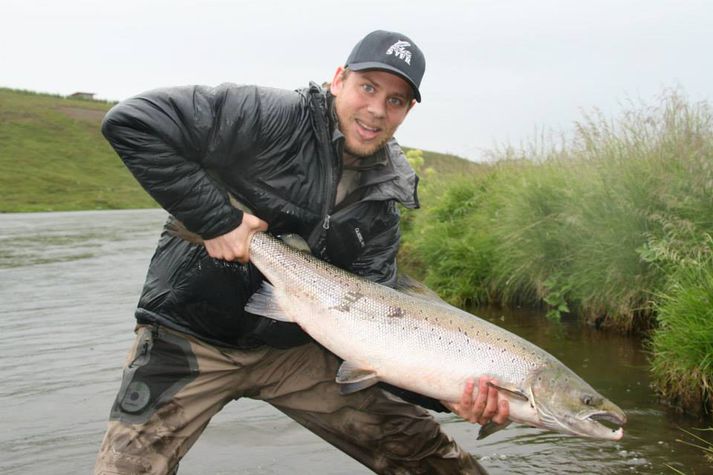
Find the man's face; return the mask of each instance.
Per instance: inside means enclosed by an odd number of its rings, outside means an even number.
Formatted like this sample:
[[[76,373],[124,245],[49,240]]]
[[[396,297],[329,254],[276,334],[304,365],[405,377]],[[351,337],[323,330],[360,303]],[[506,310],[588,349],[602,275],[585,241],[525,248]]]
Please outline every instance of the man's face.
[[[412,97],[413,93],[409,84],[398,76],[384,71],[374,70],[360,72],[351,70],[345,75],[342,67],[337,69],[329,90],[335,97],[335,105],[340,131],[345,135],[345,151],[360,158],[371,155],[384,145],[393,135],[416,101]]]

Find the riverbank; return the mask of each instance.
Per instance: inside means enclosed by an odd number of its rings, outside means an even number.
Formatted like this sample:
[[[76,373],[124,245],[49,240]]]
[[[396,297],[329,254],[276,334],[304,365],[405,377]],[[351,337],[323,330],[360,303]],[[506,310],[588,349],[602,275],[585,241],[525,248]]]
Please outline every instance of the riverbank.
[[[554,144],[535,143],[525,150],[507,149],[495,152],[496,163],[460,180],[423,180],[422,200],[428,207],[417,213],[406,212],[402,265],[454,304],[483,303],[546,308],[551,319],[574,313],[596,328],[649,335],[654,386],[667,401],[679,410],[700,415],[713,413],[713,159],[713,114],[708,104],[689,104],[679,94],[669,93],[655,106],[638,105],[613,121],[595,114],[580,121],[571,139]]]
[[[713,121],[709,104],[689,104],[680,95],[668,94],[656,105],[634,107],[615,122],[596,115],[583,117],[570,140],[551,144],[538,142],[523,150],[509,148],[494,151],[492,164],[476,164],[448,155],[413,150],[408,153],[422,178],[420,191],[423,210],[404,212],[401,265],[458,306],[472,303],[544,307],[553,319],[566,314],[578,315],[593,326],[625,333],[645,333],[650,336],[654,384],[658,392],[675,407],[694,414],[713,413],[713,321],[711,296],[713,212]],[[0,212],[142,208],[155,207],[155,202],[141,189],[99,133],[100,120],[112,104],[0,88],[0,186],[3,190]]]

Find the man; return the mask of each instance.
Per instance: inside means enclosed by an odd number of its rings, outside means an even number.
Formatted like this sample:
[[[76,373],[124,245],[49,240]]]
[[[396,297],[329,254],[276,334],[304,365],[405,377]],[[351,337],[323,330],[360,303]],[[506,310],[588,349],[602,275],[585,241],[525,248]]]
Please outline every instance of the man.
[[[372,280],[394,287],[399,233],[398,203],[417,208],[416,177],[392,135],[421,97],[419,89],[426,63],[421,51],[406,35],[376,30],[357,43],[344,66],[337,69],[327,92],[313,83],[304,90],[286,91],[253,86],[185,87],[152,91],[123,102],[108,112],[101,130],[143,187],[174,217],[203,238],[204,245],[192,244],[164,230],[152,260],[136,313],[138,327],[96,466],[96,473],[175,473],[179,462],[216,413],[230,401],[244,396],[264,400],[377,473],[482,473],[478,463],[446,435],[423,407],[444,411],[446,407],[473,422],[505,422],[509,410],[482,378],[474,401],[474,382],[469,382],[460,401],[443,403],[384,384],[342,397],[334,380],[340,361],[305,335],[296,325],[273,321],[244,312],[245,301],[259,288],[263,277],[249,262],[249,238],[258,231],[301,234],[316,256]],[[234,199],[250,208],[251,214],[233,206]]]

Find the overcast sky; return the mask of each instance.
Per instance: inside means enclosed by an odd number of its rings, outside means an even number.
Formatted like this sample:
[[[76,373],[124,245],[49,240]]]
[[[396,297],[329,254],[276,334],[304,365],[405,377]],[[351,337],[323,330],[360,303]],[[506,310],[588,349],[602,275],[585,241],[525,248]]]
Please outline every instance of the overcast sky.
[[[678,88],[692,101],[713,101],[713,1],[695,0],[531,0],[428,0],[312,0],[308,1],[246,0],[0,0],[0,86],[66,95],[78,91],[94,92],[102,99],[120,100],[155,87],[189,84],[252,83],[292,89],[329,79],[361,36],[377,28],[399,31],[411,37],[425,53],[427,66],[422,88],[423,102],[415,107],[396,135],[403,145],[460,155],[477,161],[497,144],[517,144],[531,139],[539,128],[568,131],[584,112],[596,108],[613,117],[630,98],[652,104],[666,88]]]

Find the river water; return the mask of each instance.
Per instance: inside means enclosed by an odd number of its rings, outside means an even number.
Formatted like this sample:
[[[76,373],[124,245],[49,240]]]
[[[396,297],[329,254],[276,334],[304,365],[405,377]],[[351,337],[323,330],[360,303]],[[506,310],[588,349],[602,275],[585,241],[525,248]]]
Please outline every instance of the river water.
[[[71,474],[90,473],[120,379],[122,362],[133,338],[133,312],[150,257],[166,214],[159,210],[13,214],[0,214],[0,433],[0,474]],[[602,474],[675,474],[674,469],[687,474],[713,473],[700,450],[676,440],[694,440],[681,431],[703,426],[696,420],[678,416],[659,404],[649,389],[646,356],[639,340],[601,333],[568,321],[554,325],[538,313],[480,308],[474,312],[522,336],[552,353],[627,412],[630,420],[620,442],[591,441],[515,425],[477,442],[477,427],[449,415],[437,415],[445,430],[478,457],[491,474],[547,474],[551,473]],[[305,473],[336,474],[366,473],[365,469],[266,404],[246,399],[232,403],[217,415],[181,464],[180,474],[286,474]]]

